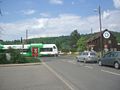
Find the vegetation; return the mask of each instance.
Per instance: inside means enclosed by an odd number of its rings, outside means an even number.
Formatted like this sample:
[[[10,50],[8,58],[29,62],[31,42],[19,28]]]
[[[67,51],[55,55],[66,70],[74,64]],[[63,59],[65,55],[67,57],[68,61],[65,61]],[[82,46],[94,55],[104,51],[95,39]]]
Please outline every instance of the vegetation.
[[[72,33],[68,36],[53,37],[47,37],[35,38],[27,40],[27,43],[37,43],[50,44],[55,43],[60,51],[68,52],[70,51],[74,52],[72,51],[82,51],[86,49],[85,44],[86,42],[90,37],[95,35],[97,33],[91,34],[79,34],[77,30],[72,31],[74,32],[70,32]],[[15,40],[13,41],[2,41],[1,44],[21,44],[21,40]],[[120,43],[120,32],[112,32],[114,36],[115,36],[118,43]]]
[[[4,53],[0,53],[0,64],[6,64],[10,62],[6,60],[6,54]]]
[[[115,36],[118,43],[120,43],[120,32],[112,32],[114,36]]]
[[[86,38],[84,37],[82,37],[78,40],[77,44],[78,48],[79,49],[77,50],[81,52],[87,49],[86,44]]]
[[[70,41],[71,51],[73,52],[77,50],[77,45],[76,45],[79,39],[80,39],[80,35],[77,30],[74,30],[70,35]]]
[[[26,57],[22,55],[21,55],[19,50],[17,50],[11,48],[7,51],[8,52],[0,53],[0,64],[11,64],[24,63],[38,62],[40,62],[40,60],[36,58],[32,57]]]

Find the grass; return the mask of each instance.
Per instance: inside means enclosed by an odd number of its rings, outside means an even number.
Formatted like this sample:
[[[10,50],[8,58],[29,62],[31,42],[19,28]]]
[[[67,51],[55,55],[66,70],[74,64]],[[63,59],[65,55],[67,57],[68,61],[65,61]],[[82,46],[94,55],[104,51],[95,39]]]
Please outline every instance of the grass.
[[[25,62],[22,63],[34,63],[41,62],[41,60],[36,57],[25,57]]]

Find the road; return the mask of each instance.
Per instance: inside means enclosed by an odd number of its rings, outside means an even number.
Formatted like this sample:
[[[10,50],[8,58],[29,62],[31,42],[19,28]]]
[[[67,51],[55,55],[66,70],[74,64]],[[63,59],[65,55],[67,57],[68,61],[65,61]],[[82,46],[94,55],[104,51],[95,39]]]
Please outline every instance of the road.
[[[26,66],[6,67],[0,67],[0,90],[120,90],[120,70],[117,70],[111,67],[107,67],[103,66],[103,67],[96,65],[98,64],[89,63],[85,64],[76,62],[75,58],[70,56],[60,56],[58,57],[43,57],[40,59],[44,62],[40,65]]]

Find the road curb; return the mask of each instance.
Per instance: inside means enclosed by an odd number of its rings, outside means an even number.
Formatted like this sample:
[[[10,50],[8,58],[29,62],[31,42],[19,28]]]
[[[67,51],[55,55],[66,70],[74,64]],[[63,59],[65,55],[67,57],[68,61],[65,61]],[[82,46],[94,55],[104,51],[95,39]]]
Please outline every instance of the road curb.
[[[24,64],[1,64],[0,67],[9,67],[22,66],[26,66],[37,65],[41,65],[43,63],[26,63]]]

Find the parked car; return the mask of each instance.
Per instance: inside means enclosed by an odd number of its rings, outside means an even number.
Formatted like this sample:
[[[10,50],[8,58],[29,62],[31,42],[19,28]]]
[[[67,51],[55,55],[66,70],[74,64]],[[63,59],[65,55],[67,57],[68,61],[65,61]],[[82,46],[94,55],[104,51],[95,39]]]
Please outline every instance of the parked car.
[[[98,60],[96,52],[92,51],[86,51],[82,52],[79,56],[76,57],[78,63],[79,62],[86,62],[84,63],[89,62],[97,62]]]
[[[99,59],[98,63],[101,67],[103,65],[114,66],[114,68],[119,69],[120,67],[120,51],[113,51],[111,52],[110,52],[104,55],[103,57]]]

